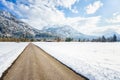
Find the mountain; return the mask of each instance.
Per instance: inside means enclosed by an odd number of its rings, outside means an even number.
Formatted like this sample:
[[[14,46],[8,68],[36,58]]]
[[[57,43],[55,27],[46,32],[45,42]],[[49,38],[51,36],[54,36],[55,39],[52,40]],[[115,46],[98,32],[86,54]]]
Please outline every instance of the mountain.
[[[10,13],[5,11],[1,11],[0,9],[0,37],[1,37],[5,36],[4,37],[8,36],[6,37],[20,38],[24,37],[28,38],[41,39],[41,38],[44,39],[44,38],[51,39],[55,39],[57,37],[64,38],[62,39],[69,38],[73,38],[78,40],[79,38],[82,39],[90,39],[90,40],[94,38],[95,39],[104,35],[106,37],[110,37],[114,35],[115,33],[117,37],[120,41],[120,34],[118,34],[115,30],[111,29],[106,30],[101,32],[97,32],[95,36],[88,35],[81,33],[73,28],[67,25],[58,26],[58,25],[49,26],[45,27],[41,30],[36,29],[32,27],[26,23],[23,22],[18,19]]]
[[[17,38],[23,37],[32,38],[36,38],[47,37],[51,37],[52,35],[45,33],[40,32],[40,30],[38,30],[23,22],[18,19],[14,16],[8,12],[4,11],[0,11],[0,36],[14,37]]]
[[[120,34],[118,34],[115,30],[111,29],[108,29],[106,30],[102,32],[101,31],[101,35],[104,35],[106,37],[110,37],[114,35],[115,33],[116,36],[120,36]]]
[[[80,39],[78,38],[83,39],[88,39],[89,38],[90,39],[94,37],[94,36],[85,35],[85,34],[79,32],[73,28],[69,26],[65,25],[63,26],[59,26],[55,25],[53,26],[45,27],[41,30],[44,32],[48,32],[47,33],[58,36],[62,38],[67,38],[68,37],[76,39]]]
[[[118,40],[120,40],[120,34],[115,31],[116,30],[110,29],[109,29],[96,33],[97,36],[105,36],[106,38],[113,37],[113,35],[116,35]]]

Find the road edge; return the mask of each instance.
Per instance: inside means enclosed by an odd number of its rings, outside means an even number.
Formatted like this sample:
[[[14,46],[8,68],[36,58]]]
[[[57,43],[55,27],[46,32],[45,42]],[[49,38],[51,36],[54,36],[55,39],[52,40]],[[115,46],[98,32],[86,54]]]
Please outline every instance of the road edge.
[[[71,70],[76,74],[82,77],[86,80],[90,80],[89,79],[81,74],[79,74],[79,73],[75,71],[71,68],[65,64],[60,61],[56,58],[49,54],[47,53],[49,52],[47,52],[40,47],[36,45],[33,43],[32,44],[39,48],[49,56],[53,58],[65,66],[69,69]]]
[[[3,72],[1,78],[0,76],[0,80],[5,80],[3,79],[6,74],[7,74],[9,70],[12,66],[13,64],[14,66],[14,64],[22,54],[25,50],[31,43],[28,43],[28,44],[18,56],[7,69]]]

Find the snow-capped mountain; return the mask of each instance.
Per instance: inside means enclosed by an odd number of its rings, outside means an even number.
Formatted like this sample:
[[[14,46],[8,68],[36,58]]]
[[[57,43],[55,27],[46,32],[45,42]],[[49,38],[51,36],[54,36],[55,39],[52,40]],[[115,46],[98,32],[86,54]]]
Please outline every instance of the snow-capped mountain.
[[[50,34],[58,36],[62,38],[64,38],[68,37],[76,39],[81,38],[79,39],[93,38],[93,36],[89,36],[81,33],[76,30],[75,29],[71,27],[66,25],[62,26],[58,26],[54,25],[54,26],[45,27],[41,30],[44,32],[46,32]]]
[[[103,32],[103,33],[106,37],[113,36],[115,33],[116,36],[120,36],[120,34],[118,34],[115,30],[109,29]]]
[[[115,30],[111,29],[109,29],[96,33],[96,35],[101,36],[105,35],[103,36],[107,37],[112,37],[115,33],[116,36],[120,36],[120,34],[118,34]]]
[[[66,38],[68,37],[76,39],[91,39],[95,38],[93,39],[100,37],[104,35],[106,37],[110,37],[114,35],[115,34],[120,41],[120,34],[118,34],[115,30],[111,29],[105,30],[106,31],[97,32],[95,36],[88,35],[81,33],[73,28],[67,25],[61,25],[63,26],[59,25],[61,26],[57,25],[49,26],[45,27],[41,30],[36,29],[25,23],[21,21],[14,16],[8,12],[4,11],[0,11],[0,36],[5,36],[14,37],[18,37],[16,38],[23,36],[27,36],[28,38],[32,37],[33,38],[40,38],[45,37],[43,38],[47,37],[47,38],[51,37],[56,38],[54,37]]]
[[[6,36],[16,36],[16,37],[21,35],[22,34],[26,34],[26,33],[32,36],[36,35],[35,34],[34,29],[27,24],[17,19],[12,15],[9,13],[5,11],[0,11],[0,33]]]
[[[49,34],[39,32],[41,31],[39,30],[38,30],[23,22],[18,19],[14,16],[8,12],[4,11],[0,11],[0,36],[5,36],[14,37],[18,37],[25,36],[29,38],[32,37],[37,37],[35,36],[40,37],[41,37],[41,34],[43,37],[44,34],[49,36]]]
[[[113,35],[116,35],[118,40],[120,40],[120,34],[115,31],[116,30],[110,29],[105,30],[100,32],[97,32],[96,35],[100,37],[103,36],[107,37],[105,38],[113,37]]]
[[[1,16],[10,20],[14,19],[16,17],[11,14],[9,12],[0,10],[0,16]]]

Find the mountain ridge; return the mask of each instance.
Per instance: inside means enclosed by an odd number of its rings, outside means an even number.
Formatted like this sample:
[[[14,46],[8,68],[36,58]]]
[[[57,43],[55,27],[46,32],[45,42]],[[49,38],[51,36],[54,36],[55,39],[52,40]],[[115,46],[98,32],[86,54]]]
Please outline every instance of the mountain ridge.
[[[51,34],[57,34],[55,35],[59,36],[63,38],[68,38],[66,37],[77,39],[89,39],[96,38],[96,36],[92,36],[81,33],[73,28],[67,25],[57,26],[59,25],[55,25],[53,26],[45,27],[41,30],[44,32],[47,32]]]
[[[40,30],[38,30],[32,27],[26,23],[25,23],[18,19],[14,16],[8,12],[4,11],[0,11],[0,36],[14,37],[17,38],[25,37],[28,38],[35,38],[39,36],[37,35],[44,35],[48,36],[46,35],[51,36],[53,36],[45,33],[40,32]],[[38,37],[42,37],[40,36]]]
[[[96,33],[96,35],[95,36],[89,35],[84,34],[76,30],[70,26],[66,25],[52,25],[43,27],[43,29],[41,30],[36,29],[28,24],[16,18],[15,16],[8,12],[0,10],[0,36],[4,36],[11,37],[19,38],[23,37],[30,38],[38,39],[49,38],[54,39],[52,38],[56,39],[54,38],[59,37],[63,39],[68,38],[72,38],[77,40],[80,39],[88,39],[90,40],[95,39],[99,37],[102,37],[104,35],[106,37],[110,37],[114,35],[115,34],[118,36],[116,37],[120,36],[120,34],[119,34],[113,30],[109,30],[111,29],[102,32]]]

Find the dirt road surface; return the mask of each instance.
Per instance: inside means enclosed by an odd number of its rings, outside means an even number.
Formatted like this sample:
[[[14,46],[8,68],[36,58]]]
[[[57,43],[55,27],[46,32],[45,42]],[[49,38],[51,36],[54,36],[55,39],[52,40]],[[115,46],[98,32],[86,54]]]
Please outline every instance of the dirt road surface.
[[[43,50],[31,43],[30,43],[23,52],[14,63],[4,74],[0,80],[84,80],[86,79],[82,77],[75,73],[64,65],[62,64],[58,61],[43,51]]]

